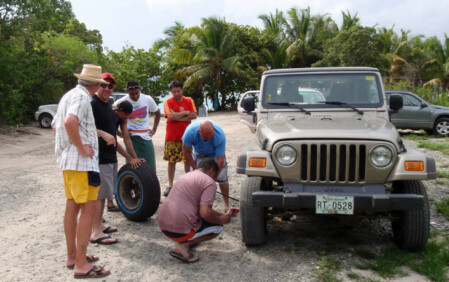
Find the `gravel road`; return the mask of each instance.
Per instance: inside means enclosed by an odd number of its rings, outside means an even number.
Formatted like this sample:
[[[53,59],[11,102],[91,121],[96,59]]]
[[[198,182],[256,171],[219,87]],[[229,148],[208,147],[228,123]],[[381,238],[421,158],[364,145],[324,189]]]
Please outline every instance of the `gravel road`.
[[[90,246],[88,251],[101,257],[99,262],[113,272],[106,281],[154,281],[158,280],[187,281],[316,281],[315,275],[320,269],[319,263],[325,257],[333,258],[343,263],[345,269],[338,274],[339,279],[347,280],[346,272],[355,271],[368,278],[383,280],[368,271],[355,270],[351,268],[362,260],[356,253],[357,248],[377,251],[393,245],[390,225],[382,220],[366,220],[353,229],[347,230],[338,222],[317,217],[297,217],[290,221],[273,220],[269,224],[269,237],[266,245],[249,249],[241,242],[240,219],[236,217],[216,240],[204,243],[194,249],[201,261],[190,265],[181,263],[167,254],[174,245],[161,234],[153,217],[142,223],[131,222],[119,213],[104,212],[106,221],[120,230],[116,234],[120,242],[110,246]],[[54,140],[51,130],[41,129],[35,124],[0,134],[0,192],[2,196],[0,200],[0,261],[0,275],[2,281],[66,281],[72,279],[73,272],[65,268],[65,242],[62,223],[65,201],[62,185],[62,175],[56,164],[53,152]],[[236,111],[209,115],[209,119],[216,121],[222,126],[227,137],[227,157],[229,166],[230,196],[240,199],[240,187],[245,177],[235,173],[237,153],[245,146],[253,144],[255,136],[240,122]],[[157,160],[157,174],[163,190],[167,184],[166,164],[162,159],[166,120],[162,119],[154,140]],[[439,184],[435,181],[426,181],[430,198],[438,199],[449,195],[445,184]],[[449,230],[447,220],[432,212],[432,229]],[[426,281],[424,278],[405,268],[407,275],[394,281]],[[222,209],[222,197],[217,194],[216,209]],[[182,165],[177,165],[176,179],[182,173]],[[446,161],[437,153],[431,152],[441,162]],[[407,140],[407,146],[416,146],[414,142]],[[120,157],[119,167],[124,164],[124,159]],[[239,205],[231,200],[234,207]]]

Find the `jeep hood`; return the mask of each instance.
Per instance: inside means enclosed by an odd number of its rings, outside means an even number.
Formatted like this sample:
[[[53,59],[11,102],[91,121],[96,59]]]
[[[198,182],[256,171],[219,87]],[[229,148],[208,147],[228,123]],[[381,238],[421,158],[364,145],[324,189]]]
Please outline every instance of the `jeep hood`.
[[[339,140],[343,139],[360,140],[379,140],[391,142],[400,152],[399,142],[400,137],[396,129],[390,122],[380,119],[376,119],[364,117],[318,117],[303,116],[291,118],[279,118],[267,120],[261,120],[258,125],[257,134],[259,145],[266,143],[265,149],[271,151],[274,144],[281,140],[316,139],[326,139]]]

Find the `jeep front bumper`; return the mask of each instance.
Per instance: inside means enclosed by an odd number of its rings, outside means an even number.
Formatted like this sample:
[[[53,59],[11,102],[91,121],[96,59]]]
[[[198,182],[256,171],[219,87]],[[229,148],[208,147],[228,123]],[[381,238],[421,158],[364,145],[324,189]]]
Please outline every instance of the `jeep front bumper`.
[[[424,199],[422,195],[412,194],[374,194],[354,193],[332,194],[327,194],[323,193],[323,195],[354,196],[354,210],[363,211],[387,211],[410,210],[418,210],[423,208],[424,203]],[[254,207],[268,207],[290,209],[306,209],[315,210],[316,206],[316,197],[317,193],[305,192],[295,192],[289,193],[270,191],[260,191],[252,193],[252,202]]]

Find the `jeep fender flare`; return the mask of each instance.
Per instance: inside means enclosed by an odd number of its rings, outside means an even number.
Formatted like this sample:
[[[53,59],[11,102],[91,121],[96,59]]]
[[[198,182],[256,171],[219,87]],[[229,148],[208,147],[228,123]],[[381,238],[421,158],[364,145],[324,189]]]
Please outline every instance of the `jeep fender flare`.
[[[248,176],[256,176],[276,178],[280,178],[277,170],[271,158],[271,152],[265,151],[257,147],[245,147],[239,154],[237,159],[237,163],[236,172],[239,174],[245,174]],[[249,160],[252,158],[261,158],[266,160],[266,164],[265,167],[249,167]]]
[[[419,180],[436,179],[436,165],[435,161],[433,157],[428,156],[422,152],[415,149],[407,149],[407,152],[399,154],[397,161],[388,178],[386,182],[391,182],[401,180]],[[424,165],[424,171],[409,171],[405,170],[405,161],[422,161]]]

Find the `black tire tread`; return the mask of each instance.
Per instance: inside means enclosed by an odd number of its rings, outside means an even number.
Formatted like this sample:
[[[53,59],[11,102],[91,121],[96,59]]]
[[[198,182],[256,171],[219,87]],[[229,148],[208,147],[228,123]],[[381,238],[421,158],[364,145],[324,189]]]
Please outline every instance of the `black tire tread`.
[[[242,241],[247,245],[260,245],[265,243],[266,239],[266,221],[264,212],[263,208],[256,207],[252,207],[252,203],[251,194],[261,190],[262,182],[262,177],[247,177],[242,184],[240,202],[241,225],[242,237]]]
[[[140,165],[137,169],[133,169],[130,164],[126,164],[118,171],[118,179],[123,173],[127,173],[129,171],[133,171],[139,178],[142,184],[142,193],[144,193],[144,201],[141,208],[138,212],[132,214],[128,213],[122,209],[122,212],[129,220],[138,222],[143,221],[152,216],[157,210],[159,206],[160,200],[161,195],[159,182],[157,177],[153,170],[149,166],[145,164]],[[117,190],[116,197],[119,197],[119,194]],[[119,184],[117,182],[117,187]]]
[[[424,196],[424,205],[422,210],[411,210],[394,213],[395,216],[399,216],[399,221],[392,221],[392,226],[395,243],[401,248],[411,251],[418,251],[424,248],[428,240],[430,227],[430,216],[428,199],[425,187],[421,181],[413,180],[406,181],[397,181],[393,183],[393,193],[410,194],[416,194]]]

